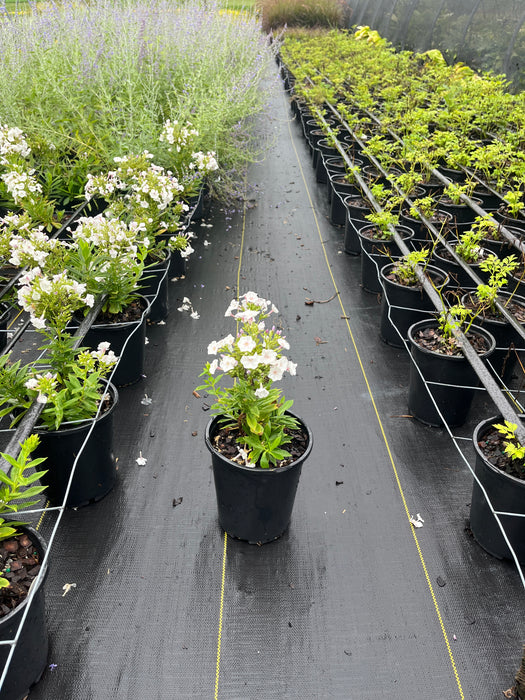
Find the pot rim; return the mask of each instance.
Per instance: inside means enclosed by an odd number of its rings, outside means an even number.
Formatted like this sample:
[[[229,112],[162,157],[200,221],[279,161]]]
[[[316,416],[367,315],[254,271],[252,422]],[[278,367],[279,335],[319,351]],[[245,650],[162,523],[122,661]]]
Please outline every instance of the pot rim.
[[[282,467],[272,467],[265,469],[258,467],[247,467],[231,460],[220,453],[213,445],[211,437],[214,428],[221,416],[220,414],[211,417],[205,429],[205,442],[206,446],[210,452],[218,456],[228,464],[241,470],[254,474],[282,473],[294,467],[298,462],[302,462],[306,460],[310,454],[313,447],[313,435],[307,424],[297,415],[291,411],[286,411],[287,414],[297,419],[306,431],[308,436],[308,443],[305,452],[298,458],[289,464]]]
[[[453,259],[449,260],[450,259],[444,257],[439,254],[441,251],[446,250],[445,246],[440,245],[435,248],[433,254],[440,260],[442,260],[449,264],[450,264],[460,267],[462,266]],[[480,246],[481,251],[486,254],[485,257],[475,262],[462,261],[467,265],[471,267],[477,267],[489,257],[494,254],[490,249]],[[449,244],[453,247],[455,247],[455,244]]]
[[[511,292],[500,292],[497,296],[506,297],[510,297],[514,299],[518,300],[520,306],[525,309],[525,297],[515,294]],[[480,316],[485,323],[501,326],[507,325],[507,321],[503,318],[493,319],[495,318],[487,318]],[[464,300],[471,297],[471,295],[475,290],[471,291],[467,291],[461,298],[461,301],[464,305]],[[521,325],[525,325],[525,319],[519,323]]]
[[[374,224],[364,226],[357,231],[358,236],[375,243],[380,243],[395,242],[393,238],[385,239],[375,238],[364,235],[363,232],[364,231],[377,228]],[[397,230],[395,231],[401,230],[401,234],[408,232],[408,235],[402,235],[402,240],[408,240],[412,238],[415,234],[414,230],[409,227],[399,224],[393,227]]]
[[[483,460],[484,466],[499,476],[506,479],[520,487],[525,489],[525,479],[520,479],[500,469],[487,460],[478,443],[488,431],[488,427],[492,427],[493,423],[500,422],[503,420],[503,416],[501,414],[485,419],[476,425],[473,434],[473,445],[476,453]],[[520,416],[525,418],[525,414],[520,414]]]
[[[132,326],[139,325],[147,318],[150,312],[151,302],[148,298],[140,294],[138,294],[135,300],[141,299],[146,305],[142,313],[141,318],[134,321],[127,321],[116,323],[97,323],[96,319],[95,321],[91,326],[91,328],[101,330],[99,329],[126,328]]]
[[[395,264],[395,262],[388,264],[379,270],[379,274],[384,280],[388,284],[404,289],[419,293],[422,291],[422,287],[418,286],[404,285],[394,280],[387,279],[386,275],[391,271]],[[449,282],[450,278],[448,273],[437,266],[436,266],[430,264],[426,266],[425,270],[431,270],[440,274],[443,278],[442,286],[445,286]]]
[[[429,318],[427,319],[423,319],[413,324],[409,328],[407,333],[410,343],[421,352],[427,354],[436,356],[441,358],[445,358],[452,361],[462,361],[467,360],[463,354],[457,355],[448,355],[437,351],[422,347],[413,337],[413,331],[419,326],[421,327],[425,325],[439,325],[436,319]],[[469,330],[475,332],[483,337],[491,343],[489,349],[478,355],[481,358],[486,358],[493,352],[496,346],[496,341],[493,335],[485,329],[476,325],[472,325]]]

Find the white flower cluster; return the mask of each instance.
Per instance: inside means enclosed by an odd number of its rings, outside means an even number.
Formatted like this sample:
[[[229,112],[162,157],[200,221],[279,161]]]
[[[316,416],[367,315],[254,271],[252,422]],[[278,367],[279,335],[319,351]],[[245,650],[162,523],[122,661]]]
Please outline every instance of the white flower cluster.
[[[22,130],[17,127],[10,127],[7,125],[0,125],[0,163],[5,165],[9,161],[4,157],[16,154],[26,158],[30,155],[31,150],[26,141]]]
[[[199,133],[188,120],[184,126],[180,126],[178,120],[173,120],[167,119],[164,124],[162,131],[159,137],[159,141],[163,142],[164,141],[174,147],[177,152],[180,152],[182,148],[186,147],[193,137],[198,136]],[[167,150],[171,151],[173,149],[170,148]]]
[[[91,357],[104,365],[115,365],[119,358],[110,348],[110,342],[104,341],[99,343],[96,350],[90,352]]]
[[[216,359],[211,362],[209,370],[212,375],[219,369],[226,373],[235,369],[239,363],[246,370],[262,369],[265,376],[261,377],[262,381],[280,381],[286,371],[295,376],[297,365],[289,360],[286,356],[280,354],[282,349],[289,349],[289,344],[277,329],[266,330],[264,321],[260,321],[257,326],[259,344],[250,333],[242,333],[235,338],[231,334],[218,341],[212,341],[208,346],[208,354],[217,354],[220,350],[225,350],[220,359]],[[255,292],[247,292],[239,301],[233,300],[226,311],[224,316],[230,316],[248,325],[257,323],[257,316],[262,313],[267,316],[278,311],[271,301],[260,298]],[[269,393],[262,383],[255,392],[256,398],[265,398]]]
[[[34,170],[30,170],[24,173],[21,168],[16,167],[11,170],[2,174],[2,179],[6,185],[8,191],[17,205],[23,203],[24,200],[35,201],[34,194],[42,194],[42,187],[33,176]]]
[[[10,245],[11,255],[8,261],[12,264],[19,267],[33,267],[38,266],[43,267],[48,256],[60,243],[57,239],[50,238],[44,231],[43,225],[37,228],[24,230],[25,235],[13,235],[10,240]]]
[[[49,372],[45,374],[38,374],[25,382],[25,387],[31,390],[37,391],[38,395],[36,401],[41,404],[46,404],[51,393],[55,392],[57,385],[56,375]]]
[[[68,278],[66,272],[59,273],[51,277],[44,275],[39,267],[35,267],[19,279],[18,300],[21,307],[30,314],[31,323],[37,329],[45,329],[49,324],[49,315],[53,309],[53,304],[58,304],[61,308],[57,311],[60,313],[66,300],[79,308],[82,304],[92,308],[94,301],[93,294],[86,294],[86,285]]]
[[[153,155],[145,151],[139,156],[126,156],[113,159],[120,164],[117,170],[94,176],[88,173],[85,189],[85,196],[88,201],[94,196],[98,195],[109,201],[116,196],[124,196],[131,208],[145,213],[154,215],[167,209],[180,193],[184,191],[184,187],[172,173],[161,166],[151,164],[145,169],[146,160],[152,159]]]
[[[103,253],[113,259],[118,259],[123,262],[128,261],[133,262],[138,251],[137,238],[137,227],[128,227],[125,222],[118,219],[108,219],[101,214],[94,217],[82,217],[78,219],[78,226],[72,233],[73,238],[77,240],[81,239],[97,247]]]
[[[278,310],[270,300],[266,300],[260,297],[254,292],[249,291],[238,300],[232,300],[224,315],[227,317],[231,316],[243,322],[251,322],[261,313],[267,314],[274,313],[278,313]],[[257,307],[252,309],[250,305]]]
[[[195,251],[189,242],[190,239],[194,237],[193,233],[189,231],[184,231],[170,237],[168,243],[168,247],[173,251],[178,251],[182,258],[187,258]]]
[[[152,164],[148,170],[134,174],[131,184],[131,190],[133,194],[128,195],[130,198],[135,200],[135,204],[144,209],[149,209],[151,205],[158,211],[164,211],[173,201],[178,194],[184,191],[184,186],[180,184],[171,171],[167,171],[163,168]]]
[[[97,194],[105,198],[109,198],[117,192],[122,191],[127,189],[127,185],[119,178],[117,171],[110,171],[106,173],[94,176],[90,173],[87,174],[87,181],[85,187],[85,197],[88,201]]]
[[[218,170],[219,166],[216,159],[216,155],[215,151],[208,151],[207,153],[199,152],[192,153],[192,161],[189,165],[189,168],[195,170],[200,173],[205,174]]]

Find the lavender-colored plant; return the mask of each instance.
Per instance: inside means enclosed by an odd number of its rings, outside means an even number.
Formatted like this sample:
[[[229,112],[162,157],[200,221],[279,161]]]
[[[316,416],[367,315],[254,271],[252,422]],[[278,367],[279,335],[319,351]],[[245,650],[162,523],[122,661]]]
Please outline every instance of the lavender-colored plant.
[[[191,0],[176,6],[168,0],[101,0],[96,3],[53,3],[40,7],[29,5],[27,14],[0,15],[0,43],[3,52],[0,67],[0,111],[3,121],[31,135],[35,156],[45,161],[50,175],[48,185],[53,195],[74,195],[83,189],[86,173],[109,168],[115,156],[147,150],[154,154],[156,164],[171,168],[170,152],[158,143],[158,133],[166,120],[190,121],[199,134],[193,151],[215,151],[219,164],[225,173],[255,158],[258,145],[247,128],[248,118],[258,113],[265,104],[265,79],[275,50],[262,34],[255,14],[224,12],[214,0]]]

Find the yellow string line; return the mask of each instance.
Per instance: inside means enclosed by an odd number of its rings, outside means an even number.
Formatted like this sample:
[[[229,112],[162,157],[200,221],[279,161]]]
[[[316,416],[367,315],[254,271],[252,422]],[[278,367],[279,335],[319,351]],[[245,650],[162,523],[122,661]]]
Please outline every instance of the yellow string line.
[[[226,532],[224,532],[224,542],[222,566],[221,589],[220,595],[219,618],[219,624],[217,646],[216,671],[215,685],[214,700],[218,700],[219,685],[221,652],[222,632],[223,613],[224,603],[225,581],[226,566],[227,544],[228,537]]]
[[[300,171],[319,237],[328,271],[341,308],[342,315],[345,320],[347,328],[372,404],[395,477],[407,518],[410,519],[410,514],[398,473],[375,401],[364,366],[362,362],[346,312],[334,277],[329,263],[326,248],[323,241],[321,232],[314,206],[294,141],[290,126],[290,120],[287,120],[288,128],[292,145]],[[444,639],[461,699],[464,700],[464,695],[449,640],[423,555],[415,530],[410,523],[410,526],[424,573]]]
[[[46,510],[50,503],[49,499],[44,506],[44,510],[41,514],[41,516],[35,528],[37,530],[39,530],[40,527],[47,512],[47,510]]]
[[[216,670],[214,700],[218,700],[219,689],[220,669],[223,617],[226,569],[227,553],[227,534],[225,531],[224,536],[224,544],[222,564],[221,587],[220,593],[219,616],[219,623],[217,645]],[[246,213],[246,197],[244,197],[239,258],[237,277],[237,287],[236,292],[237,300],[239,299],[240,281],[243,253],[245,235]],[[244,181],[244,192],[246,195],[247,181],[247,172],[246,170]]]

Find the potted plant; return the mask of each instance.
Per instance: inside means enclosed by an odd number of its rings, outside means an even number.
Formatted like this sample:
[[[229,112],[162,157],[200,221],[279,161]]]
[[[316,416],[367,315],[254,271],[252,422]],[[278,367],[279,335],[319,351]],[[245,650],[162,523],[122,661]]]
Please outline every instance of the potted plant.
[[[364,227],[357,231],[360,240],[363,253],[361,257],[361,274],[362,286],[365,291],[376,294],[381,293],[382,289],[379,276],[379,272],[388,262],[392,257],[399,256],[400,252],[390,227],[395,226],[398,233],[406,240],[412,239],[414,232],[407,227],[398,225],[399,216],[386,208],[380,212],[365,215],[372,224]]]
[[[450,245],[456,255],[469,265],[478,276],[483,276],[483,270],[480,264],[490,255],[490,251],[480,245],[484,234],[483,230],[471,228],[460,235],[458,242]],[[444,246],[437,246],[434,252],[434,256],[440,268],[448,272],[450,276],[456,283],[458,287],[473,287],[473,281],[471,277],[456,260],[453,254]]]
[[[410,327],[408,331],[412,360],[410,367],[408,401],[409,412],[416,419],[426,424],[437,427],[447,424],[450,428],[461,425],[466,419],[479,379],[476,373],[464,355],[455,334],[455,330],[462,330],[477,352],[484,359],[489,357],[496,347],[495,339],[488,331],[473,325],[475,314],[460,303],[448,309],[444,309],[436,319],[421,320]]]
[[[475,474],[477,478],[474,482],[470,510],[470,527],[475,538],[482,547],[491,554],[499,558],[511,558],[511,552],[493,511],[503,513],[498,516],[509,543],[521,564],[525,562],[525,518],[519,516],[524,514],[525,492],[525,448],[516,435],[517,425],[499,416],[495,416],[479,423],[474,431],[473,442],[476,455]]]
[[[525,298],[511,293],[500,292],[507,283],[508,277],[519,266],[515,254],[502,259],[493,254],[480,264],[480,269],[489,274],[487,284],[481,284],[472,292],[466,294],[462,299],[462,303],[475,311],[479,325],[489,330],[496,340],[497,347],[490,359],[490,363],[497,376],[507,379],[511,374],[516,361],[516,353],[511,350],[513,344],[522,345],[521,337],[517,332],[506,320],[496,304],[499,299],[521,324],[525,323]]]
[[[68,261],[71,274],[85,286],[89,293],[96,297],[105,295],[105,301],[101,311],[86,335],[84,343],[94,350],[102,342],[109,341],[115,352],[120,355],[119,364],[113,376],[113,383],[117,386],[124,386],[138,381],[143,373],[146,322],[149,306],[148,300],[140,294],[140,284],[144,271],[149,241],[139,236],[134,224],[100,214],[95,217],[81,217],[76,228],[72,233],[76,246],[70,254]]]
[[[432,195],[428,195],[414,199],[410,207],[402,209],[400,216],[400,222],[414,230],[415,235],[411,242],[412,246],[420,248],[433,243],[433,239],[431,234],[425,223],[422,221],[422,217],[426,218],[434,227],[438,229],[444,238],[448,233],[451,215],[438,209],[438,202]]]
[[[29,690],[40,678],[46,667],[48,648],[48,640],[44,606],[44,585],[47,574],[47,564],[42,568],[47,546],[41,535],[25,523],[3,516],[29,508],[38,502],[38,497],[46,488],[35,484],[46,472],[35,470],[44,460],[40,458],[30,459],[30,455],[37,447],[39,440],[37,435],[33,434],[20,444],[20,451],[17,457],[1,452],[0,455],[10,467],[9,471],[0,470],[0,641],[9,641],[15,639],[28,603],[28,595],[32,596],[30,607],[12,656],[1,690],[2,700],[20,700],[28,695]],[[0,648],[0,674],[4,671],[11,647],[3,644]]]
[[[112,415],[118,400],[117,390],[105,379],[113,369],[118,359],[109,348],[109,343],[103,343],[94,351],[74,348],[75,340],[66,329],[75,310],[92,305],[94,301],[84,285],[68,278],[65,272],[46,277],[39,268],[35,268],[21,278],[18,293],[20,305],[29,313],[33,327],[47,340],[40,349],[45,356],[26,365],[11,361],[11,353],[0,357],[0,416],[13,415],[12,426],[19,421],[35,401],[43,406],[36,430],[41,439],[37,450],[38,456],[49,456],[50,469],[45,477],[49,500],[62,505],[72,469],[76,463],[75,474],[67,502],[71,506],[77,506],[100,498],[112,488],[115,480],[115,465],[112,449]]]
[[[262,544],[280,537],[288,526],[303,463],[311,452],[313,441],[312,434],[304,422],[290,412],[293,402],[284,398],[280,389],[273,386],[274,382],[281,380],[285,372],[295,376],[297,366],[281,353],[290,347],[280,330],[265,328],[265,320],[278,309],[268,300],[263,299],[253,292],[247,292],[238,300],[232,301],[225,314],[241,325],[236,337],[230,334],[221,340],[210,342],[208,354],[220,354],[220,358],[207,363],[202,375],[206,379],[199,388],[218,399],[211,409],[216,415],[209,423],[206,430],[206,446],[211,451],[220,524],[229,535],[253,543]],[[221,386],[226,377],[229,385]]]
[[[437,288],[443,289],[448,282],[448,275],[438,268],[428,264],[429,249],[413,251],[392,263],[387,265],[380,270],[381,281],[384,291],[381,302],[381,318],[380,333],[381,337],[386,343],[395,347],[403,347],[410,326],[434,309],[433,304],[424,290],[416,273],[416,269],[419,265]]]

